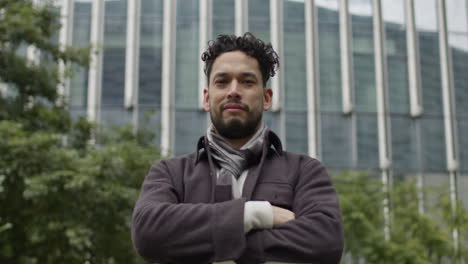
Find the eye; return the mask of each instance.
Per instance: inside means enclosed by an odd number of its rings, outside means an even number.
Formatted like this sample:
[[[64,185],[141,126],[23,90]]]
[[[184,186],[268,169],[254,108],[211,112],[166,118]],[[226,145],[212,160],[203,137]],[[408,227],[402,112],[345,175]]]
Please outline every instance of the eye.
[[[248,85],[254,85],[256,82],[254,80],[250,79],[247,79],[242,82]]]
[[[228,83],[227,82],[227,80],[225,79],[216,79],[214,83],[219,85],[224,84]]]

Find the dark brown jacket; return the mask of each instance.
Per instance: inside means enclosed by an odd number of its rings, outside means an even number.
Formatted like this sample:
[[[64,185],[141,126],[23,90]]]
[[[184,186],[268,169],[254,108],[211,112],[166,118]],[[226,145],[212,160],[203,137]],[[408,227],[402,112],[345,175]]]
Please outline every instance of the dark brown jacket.
[[[153,166],[144,180],[140,196],[134,210],[132,222],[132,240],[137,251],[145,260],[163,263],[210,263],[218,261],[234,260],[238,263],[261,263],[267,261],[331,264],[339,263],[343,247],[342,226],[337,194],[325,169],[319,161],[308,156],[295,154],[283,151],[278,137],[272,132],[267,132],[261,159],[257,166],[251,167],[244,185],[241,199],[227,200],[221,194],[225,190],[216,185],[216,174],[209,150],[204,144],[207,139],[202,136],[197,147],[197,152],[183,156],[163,160]],[[251,200],[267,200],[273,205],[292,210],[297,218],[273,229],[257,230],[244,234],[243,214],[245,202]]]

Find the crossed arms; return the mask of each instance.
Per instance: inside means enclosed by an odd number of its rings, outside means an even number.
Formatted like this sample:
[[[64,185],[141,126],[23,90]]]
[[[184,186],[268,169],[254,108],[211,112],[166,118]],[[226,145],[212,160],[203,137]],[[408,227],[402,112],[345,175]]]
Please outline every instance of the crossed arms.
[[[168,168],[164,161],[154,165],[144,181],[141,193],[134,211],[132,223],[132,238],[137,252],[148,261],[163,263],[210,263],[220,261],[232,260],[238,263],[261,263],[267,261],[279,261],[283,262],[333,264],[339,262],[343,246],[342,228],[337,197],[324,168],[318,161],[310,159],[300,169],[300,175],[296,185],[292,211],[273,206],[274,226],[268,229],[255,229],[246,234],[244,232],[244,209],[246,201],[244,198],[213,204],[203,203],[190,204],[180,202],[180,198]]]

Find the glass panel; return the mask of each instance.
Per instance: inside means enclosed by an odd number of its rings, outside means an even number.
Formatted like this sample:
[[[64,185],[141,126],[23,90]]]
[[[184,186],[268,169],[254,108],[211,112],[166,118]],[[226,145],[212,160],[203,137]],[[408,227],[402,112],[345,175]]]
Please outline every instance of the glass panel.
[[[154,143],[156,146],[160,146],[161,138],[161,115],[159,109],[157,110],[152,107],[150,107],[140,106],[138,110],[139,112],[139,125],[140,127],[155,133]]]
[[[331,1],[320,1],[317,5],[318,24],[319,58],[320,103],[320,107],[321,111],[330,111],[341,112],[342,108],[341,87],[340,46],[339,25],[338,0],[336,0]]]
[[[468,192],[465,190],[468,190],[468,174],[464,173],[466,174],[460,174],[458,178],[458,182],[457,186],[458,196],[464,206],[467,211],[468,209]]]
[[[416,28],[418,36],[421,74],[422,96],[424,115],[432,115],[442,116],[442,100],[441,96],[442,92],[441,88],[440,63],[438,32],[437,19],[436,0],[415,0],[415,10]]]
[[[287,130],[286,137],[287,144],[286,146],[287,150],[293,152],[308,155],[308,144],[307,121],[307,112],[290,112],[292,111],[286,113],[286,126]]]
[[[199,35],[199,0],[185,0],[183,1],[178,1],[177,6],[176,61],[175,96],[176,108],[181,108],[198,109],[198,65],[200,58],[198,47]]]
[[[448,32],[459,32],[468,33],[468,28],[467,11],[466,0],[446,0],[446,8],[447,22]]]
[[[393,168],[408,171],[408,170],[413,171],[418,170],[420,162],[420,154],[418,151],[418,147],[415,129],[416,122],[405,116],[401,116],[393,115],[390,120],[391,120],[391,130],[392,156]]]
[[[279,124],[280,114],[279,112],[265,111],[267,112],[263,112],[263,121],[268,128],[272,131],[279,136],[280,136],[280,128]]]
[[[442,98],[440,65],[440,61],[438,37],[438,32],[425,32],[418,29],[419,47],[420,57],[422,97],[424,113],[426,115],[442,117],[443,110],[442,107]]]
[[[124,108],[125,71],[126,37],[127,7],[127,0],[113,0],[115,1],[105,0],[104,37],[103,69],[102,82],[102,108],[101,112],[103,121],[113,125],[122,124],[129,122],[128,113]]]
[[[248,1],[248,23],[249,31],[259,38],[265,42],[270,42],[270,15],[269,10],[270,0],[255,0],[253,1]]]
[[[284,82],[285,106],[287,110],[307,110],[307,105],[306,80],[306,75],[305,71],[306,67],[305,55],[305,36],[304,13],[304,2],[286,1],[284,3],[284,61],[283,59],[285,78]]]
[[[322,160],[326,167],[331,168],[352,168],[352,132],[352,121],[350,117],[334,113],[321,113],[321,140]]]
[[[207,116],[205,112],[197,111],[187,111],[181,110],[176,112],[176,118],[175,127],[176,135],[174,154],[176,156],[185,154],[193,152],[196,150],[196,145],[199,137],[205,134],[207,129],[206,122]]]
[[[119,126],[129,124],[131,123],[132,119],[132,112],[126,110],[121,108],[122,107],[108,105],[107,106],[103,106],[101,110],[101,118],[103,127],[110,128],[108,127]]]
[[[400,24],[400,26],[404,25],[405,23],[405,9],[404,4],[406,0],[382,0],[381,4],[384,22],[389,23]]]
[[[389,103],[391,113],[409,113],[409,99],[408,86],[407,63],[407,58],[406,31],[404,17],[404,9],[403,11],[404,4],[402,0],[386,0],[382,2],[382,6],[385,34],[385,49],[387,64],[387,72]]]
[[[378,138],[377,123],[377,116],[374,114],[358,114],[357,119],[357,168],[367,169],[368,168],[379,168]]]
[[[464,117],[459,116],[457,117],[458,139],[458,146],[460,154],[459,158],[460,170],[464,172],[468,172],[468,119],[465,115]]]
[[[197,139],[206,132],[206,113],[200,110],[198,106],[198,66],[200,58],[199,49],[199,0],[185,0],[183,1],[177,1],[176,64],[175,93],[175,137],[174,154],[179,155],[189,153],[195,151]]]
[[[373,34],[372,13],[372,4],[370,0],[351,0],[349,3],[349,7],[351,14],[352,36],[353,40],[352,44],[353,50],[353,66],[356,110],[361,112],[376,112],[376,101],[374,59]]]
[[[161,104],[161,81],[162,44],[163,8],[163,0],[142,0],[141,5],[141,23],[140,30],[141,34],[140,43],[140,56],[139,79],[139,102],[140,106],[159,108]]]
[[[349,12],[354,15],[366,17],[368,16],[372,16],[372,0],[349,0]]]
[[[437,0],[414,0],[415,13],[415,17],[416,25],[419,31],[437,31],[438,27],[437,22],[438,21],[437,16]]]
[[[84,47],[90,45],[90,31],[91,23],[92,5],[90,0],[88,1],[74,1],[73,29],[72,44],[75,47]],[[87,97],[88,75],[88,70],[89,69],[75,66],[73,68],[73,75],[70,80],[70,108],[71,112],[77,111],[82,112],[83,109],[87,107]]]
[[[283,62],[285,78],[284,79],[284,88],[286,115],[286,145],[289,151],[307,153],[307,119],[305,115],[301,115],[307,108],[306,74],[305,47],[305,30],[304,3],[296,1],[285,1],[283,6],[284,32],[284,58]]]
[[[212,21],[213,19],[212,30],[214,40],[219,34],[228,34],[230,35],[235,33],[235,5],[234,0],[217,0],[212,2],[213,7],[213,16]]]
[[[421,136],[421,166],[423,171],[428,172],[441,172],[446,171],[447,167],[446,162],[446,153],[444,132],[444,128],[443,119],[436,117],[433,118],[429,117],[423,117],[420,124],[421,126],[419,132]]]
[[[337,11],[339,8],[339,2],[336,0],[316,0],[315,3],[318,8],[324,8],[329,9],[335,11]],[[334,20],[334,15],[332,15],[332,20]]]

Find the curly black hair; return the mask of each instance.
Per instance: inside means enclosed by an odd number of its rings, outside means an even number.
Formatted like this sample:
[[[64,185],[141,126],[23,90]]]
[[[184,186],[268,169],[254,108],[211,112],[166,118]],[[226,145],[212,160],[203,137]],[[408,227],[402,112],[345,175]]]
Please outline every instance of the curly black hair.
[[[216,40],[208,42],[208,47],[206,51],[202,53],[201,58],[205,63],[204,71],[209,85],[209,78],[212,68],[212,66],[217,57],[226,52],[235,51],[241,51],[245,53],[249,56],[255,58],[258,62],[263,81],[263,86],[265,86],[269,78],[274,76],[279,65],[279,58],[277,54],[270,43],[266,44],[261,40],[257,38],[251,33],[247,32],[243,36],[229,35],[219,35]]]

